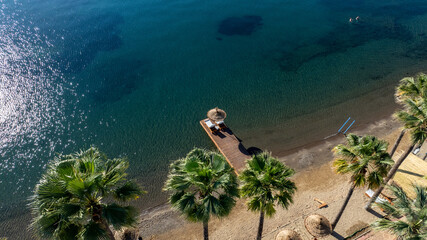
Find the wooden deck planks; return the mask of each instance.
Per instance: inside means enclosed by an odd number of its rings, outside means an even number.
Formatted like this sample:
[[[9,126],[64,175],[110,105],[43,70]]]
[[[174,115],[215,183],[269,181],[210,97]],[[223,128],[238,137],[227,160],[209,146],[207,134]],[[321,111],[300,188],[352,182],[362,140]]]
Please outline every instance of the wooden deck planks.
[[[231,167],[233,167],[238,176],[238,172],[244,168],[246,163],[246,160],[251,158],[250,154],[248,153],[246,149],[241,143],[238,138],[234,135],[230,128],[227,129],[216,134],[212,134],[212,133],[204,121],[208,119],[204,119],[199,122],[205,131],[214,143],[218,149],[225,157]]]

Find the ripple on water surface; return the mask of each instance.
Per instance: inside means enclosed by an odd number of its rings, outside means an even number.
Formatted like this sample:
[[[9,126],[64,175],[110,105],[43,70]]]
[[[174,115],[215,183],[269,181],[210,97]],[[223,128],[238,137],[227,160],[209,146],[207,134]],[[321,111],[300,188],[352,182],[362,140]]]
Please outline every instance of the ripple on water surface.
[[[29,194],[44,167],[46,162],[39,160],[51,157],[54,152],[72,142],[57,137],[65,134],[69,126],[66,122],[66,111],[68,116],[73,116],[73,111],[66,110],[67,96],[73,96],[73,86],[63,81],[61,75],[57,70],[57,63],[48,57],[46,50],[50,44],[43,35],[39,33],[39,29],[16,12],[11,13],[3,6],[0,10],[2,20],[9,24],[0,24],[0,159],[0,212],[5,213],[0,216],[0,220],[5,219],[11,214],[8,210],[13,208],[14,204],[21,204]]]

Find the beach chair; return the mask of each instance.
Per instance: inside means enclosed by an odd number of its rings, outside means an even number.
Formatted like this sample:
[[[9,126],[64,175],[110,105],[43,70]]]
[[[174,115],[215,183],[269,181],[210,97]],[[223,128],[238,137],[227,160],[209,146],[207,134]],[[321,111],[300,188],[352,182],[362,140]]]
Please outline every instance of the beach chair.
[[[375,202],[378,203],[383,203],[388,202],[392,205],[394,205],[391,199],[386,196],[382,194],[379,194],[383,197],[378,196]],[[370,198],[372,198],[372,197],[375,192],[373,190],[369,189],[365,192],[365,195]],[[384,212],[384,209],[382,208],[379,209],[383,212]]]
[[[379,196],[376,200],[375,202],[378,203],[383,203],[387,201],[391,203],[391,200],[387,198],[385,199]],[[375,192],[373,190],[369,189],[365,192],[365,195],[370,198],[372,197]]]
[[[220,130],[219,127],[214,124],[209,120],[206,120],[204,121],[205,123],[211,131],[214,135],[215,134]]]
[[[224,122],[225,121],[220,121],[216,122],[217,124],[221,130],[227,129],[227,127]]]

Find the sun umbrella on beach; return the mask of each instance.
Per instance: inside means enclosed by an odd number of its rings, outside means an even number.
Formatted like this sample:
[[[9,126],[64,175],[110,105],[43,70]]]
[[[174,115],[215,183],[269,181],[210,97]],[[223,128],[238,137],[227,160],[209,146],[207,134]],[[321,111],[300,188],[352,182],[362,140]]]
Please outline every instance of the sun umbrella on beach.
[[[327,218],[321,215],[314,214],[316,215],[311,215],[306,218],[304,222],[304,224],[307,230],[310,234],[316,238],[319,238],[327,236],[331,234],[332,232],[332,228],[330,223]]]
[[[295,231],[286,229],[286,230],[281,231],[276,237],[276,240],[302,240],[301,236],[296,232]]]
[[[208,111],[207,116],[210,120],[217,121],[223,121],[226,117],[226,112],[223,110],[217,107]]]

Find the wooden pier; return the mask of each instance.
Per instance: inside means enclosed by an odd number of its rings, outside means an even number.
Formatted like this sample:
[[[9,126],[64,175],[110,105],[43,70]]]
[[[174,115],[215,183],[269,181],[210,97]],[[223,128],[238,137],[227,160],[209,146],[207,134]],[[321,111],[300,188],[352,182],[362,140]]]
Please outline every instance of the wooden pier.
[[[241,143],[239,139],[234,135],[230,128],[220,131],[214,134],[211,131],[205,123],[206,118],[200,121],[201,125],[218,149],[224,156],[230,165],[233,168],[238,176],[239,171],[245,168],[246,160],[251,158],[251,156],[246,149]]]

